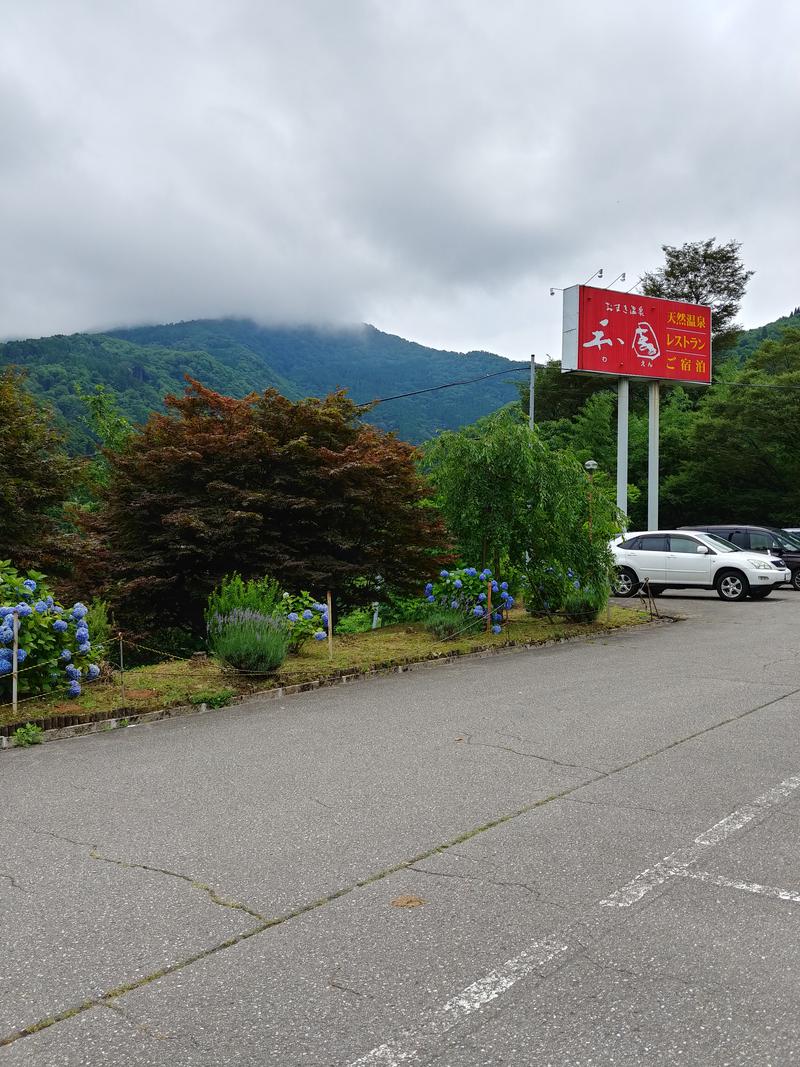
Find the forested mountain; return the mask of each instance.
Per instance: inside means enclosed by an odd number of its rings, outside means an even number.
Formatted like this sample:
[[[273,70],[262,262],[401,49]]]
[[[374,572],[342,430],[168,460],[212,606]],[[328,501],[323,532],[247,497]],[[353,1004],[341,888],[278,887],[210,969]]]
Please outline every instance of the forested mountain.
[[[765,340],[777,340],[788,327],[800,327],[800,306],[787,315],[763,326],[741,332],[736,341],[726,353],[726,359],[735,359],[738,363],[742,363],[757,350]]]
[[[186,374],[219,392],[238,397],[273,386],[290,399],[322,395],[343,387],[356,402],[363,402],[488,374],[498,375],[484,381],[380,404],[368,415],[371,422],[417,444],[440,430],[461,427],[517,398],[514,382],[524,377],[529,365],[484,352],[459,353],[435,350],[366,326],[338,330],[262,327],[248,320],[222,319],[115,330],[105,334],[78,334],[0,344],[0,365],[13,364],[26,370],[30,392],[53,405],[66,427],[71,448],[82,451],[90,445],[83,419],[87,413],[74,388],[87,392],[100,383],[116,392],[121,412],[136,422],[144,422],[151,411],[161,409],[164,395],[183,392]]]

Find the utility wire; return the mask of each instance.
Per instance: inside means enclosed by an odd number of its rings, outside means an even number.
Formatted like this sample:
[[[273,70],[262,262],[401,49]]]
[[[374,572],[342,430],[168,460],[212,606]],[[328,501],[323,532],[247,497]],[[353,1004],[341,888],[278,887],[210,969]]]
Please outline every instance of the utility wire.
[[[436,386],[405,393],[377,399],[369,402],[372,406],[389,401],[418,395],[482,381],[494,377],[517,373],[529,373],[528,367],[524,368],[511,368],[507,370],[487,374],[472,379],[460,380]]]
[[[471,379],[460,380],[432,387],[376,399],[368,403],[371,407],[390,401],[428,393],[463,385],[471,384],[495,377],[518,373],[529,373],[527,368],[513,368],[506,371],[494,372]],[[760,388],[776,390],[800,390],[800,383],[796,386],[766,383],[746,382],[731,382],[719,380],[714,380],[707,385],[741,388]],[[685,386],[703,386],[707,383],[665,379],[661,379],[664,384],[673,384]]]

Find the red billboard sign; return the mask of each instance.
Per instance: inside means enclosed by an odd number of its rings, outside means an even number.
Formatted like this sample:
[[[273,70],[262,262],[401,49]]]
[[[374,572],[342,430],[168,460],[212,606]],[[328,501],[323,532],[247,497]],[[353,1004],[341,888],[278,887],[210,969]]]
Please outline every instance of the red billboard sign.
[[[585,286],[576,286],[564,291],[564,320],[562,370],[627,377],[707,383],[711,381],[711,309],[705,306],[641,296]]]

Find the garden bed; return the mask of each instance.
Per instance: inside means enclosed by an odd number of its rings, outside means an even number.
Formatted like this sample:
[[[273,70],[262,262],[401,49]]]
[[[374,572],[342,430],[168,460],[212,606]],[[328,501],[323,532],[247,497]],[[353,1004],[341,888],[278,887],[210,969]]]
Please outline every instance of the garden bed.
[[[520,609],[512,610],[508,624],[499,635],[480,632],[440,641],[419,625],[390,626],[361,634],[338,636],[334,639],[333,658],[329,660],[327,642],[308,642],[299,653],[289,656],[280,669],[267,676],[248,676],[224,668],[213,659],[195,656],[124,671],[124,677],[117,671],[86,689],[79,698],[66,702],[63,695],[21,702],[15,715],[10,705],[0,708],[0,736],[10,736],[19,724],[37,723],[47,730],[111,719],[116,725],[139,713],[183,705],[220,707],[246,694],[328,682],[351,676],[438,659],[517,646],[535,645],[638,625],[650,621],[647,612],[614,606],[594,624],[574,623],[561,619],[533,619]]]

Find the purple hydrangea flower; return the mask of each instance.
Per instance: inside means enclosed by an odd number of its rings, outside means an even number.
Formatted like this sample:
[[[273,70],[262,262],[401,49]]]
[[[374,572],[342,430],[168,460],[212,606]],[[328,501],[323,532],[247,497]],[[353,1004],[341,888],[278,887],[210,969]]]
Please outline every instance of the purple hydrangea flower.
[[[501,633],[501,626],[498,624],[496,624],[492,626],[492,633],[497,634]]]
[[[302,614],[302,618],[305,620],[309,620],[313,618],[313,612],[309,609],[305,609]]]
[[[12,672],[12,665],[10,661],[4,659],[0,659],[0,676],[8,674]]]
[[[290,612],[287,617],[288,621],[293,622],[297,622],[300,616],[295,612]]]
[[[87,669],[87,676],[89,680],[94,680],[101,674],[100,669],[98,665],[94,664],[90,664]]]
[[[17,653],[17,662],[22,663],[26,659],[28,654],[26,650],[22,648],[18,648]]]
[[[67,621],[60,619],[53,622],[52,627],[55,631],[60,633],[66,631],[68,627]]]
[[[73,680],[69,685],[68,692],[71,697],[78,697],[81,693],[81,686],[77,680]]]
[[[456,580],[452,583],[456,589],[461,589],[463,586],[463,582],[459,579],[454,579]]]
[[[485,615],[484,608],[480,605],[476,605],[473,610],[473,614],[478,617]]]
[[[39,599],[34,605],[34,609],[38,614],[42,614],[47,610],[48,606],[45,601]]]
[[[320,641],[325,640],[327,635],[324,631],[320,630],[315,632],[313,636],[315,640]]]
[[[67,649],[63,649],[59,655],[59,659],[63,662],[69,662],[72,658],[71,652]]]
[[[23,587],[31,593],[35,592],[37,588],[37,584],[33,579],[28,579],[22,582]]]
[[[32,608],[29,604],[23,603],[19,603],[14,609],[20,618],[24,618],[30,616],[33,612]]]

